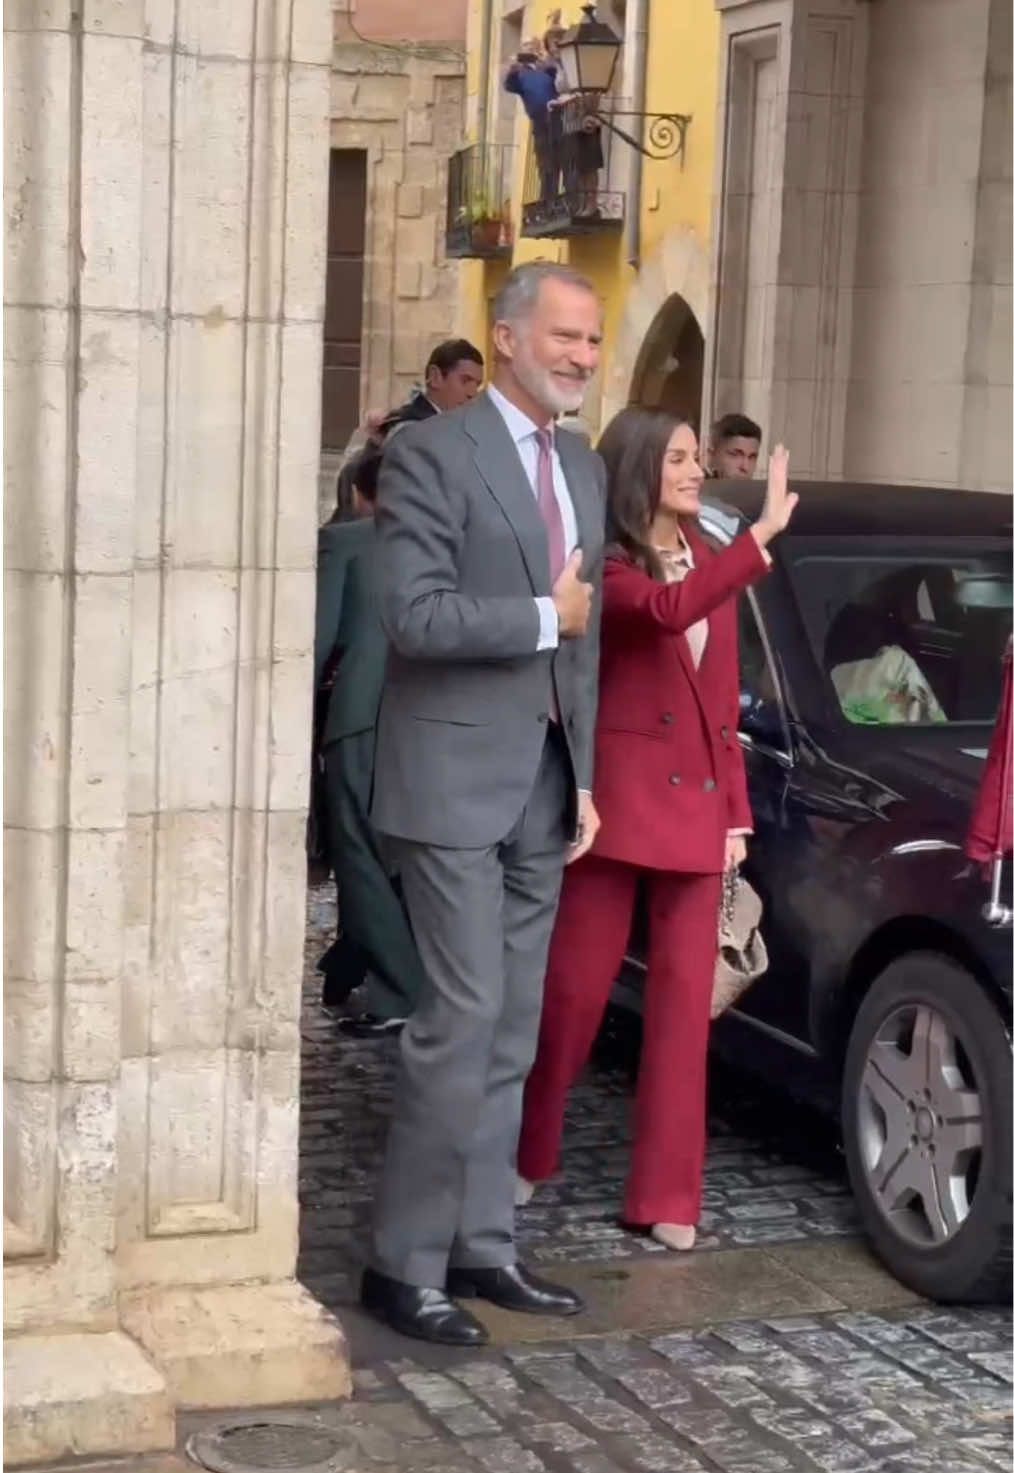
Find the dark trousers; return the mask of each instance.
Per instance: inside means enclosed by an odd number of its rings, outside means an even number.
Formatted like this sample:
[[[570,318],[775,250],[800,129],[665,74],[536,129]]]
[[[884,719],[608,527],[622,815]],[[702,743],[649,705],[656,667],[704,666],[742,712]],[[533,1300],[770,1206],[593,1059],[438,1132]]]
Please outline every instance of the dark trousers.
[[[372,730],[334,741],[324,752],[329,845],[338,888],[339,921],[346,965],[357,965],[366,972],[365,1009],[383,1018],[405,1018],[413,1012],[422,987],[422,966],[404,907],[367,816],[373,771],[375,734]]]
[[[627,1184],[624,1217],[643,1226],[661,1222],[695,1225],[699,1218],[706,1137],[706,1061],[713,977],[717,954],[721,876],[649,870],[649,947],[632,1162]],[[567,870],[550,951],[537,1056],[526,1086],[518,1160],[518,1172],[531,1182],[546,1179],[557,1170],[567,1093],[588,1059],[628,942],[640,870],[591,854]]]

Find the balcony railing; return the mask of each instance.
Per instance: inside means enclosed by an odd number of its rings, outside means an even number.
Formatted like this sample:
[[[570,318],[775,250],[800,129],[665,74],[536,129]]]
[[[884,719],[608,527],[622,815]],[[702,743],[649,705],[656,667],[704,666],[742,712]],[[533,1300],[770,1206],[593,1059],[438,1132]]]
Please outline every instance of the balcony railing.
[[[446,255],[455,258],[510,258],[513,241],[510,201],[513,149],[505,145],[490,145],[483,149],[472,144],[453,154],[449,162],[446,233]]]
[[[607,128],[595,126],[589,116],[590,103],[577,95],[550,112],[548,126],[530,132],[522,200],[522,234],[529,237],[564,237],[623,228],[624,192],[609,187],[612,175],[612,135]]]

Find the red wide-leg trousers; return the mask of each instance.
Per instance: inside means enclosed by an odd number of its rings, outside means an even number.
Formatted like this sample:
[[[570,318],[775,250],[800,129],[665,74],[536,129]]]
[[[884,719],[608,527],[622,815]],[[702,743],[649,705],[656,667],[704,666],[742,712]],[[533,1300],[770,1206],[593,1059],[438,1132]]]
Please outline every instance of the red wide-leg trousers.
[[[713,975],[717,953],[721,876],[652,871],[589,855],[567,870],[549,956],[537,1057],[526,1086],[518,1159],[519,1174],[532,1182],[546,1179],[558,1169],[566,1094],[588,1059],[628,942],[638,878],[646,877],[649,896],[649,946],[632,1162],[622,1214],[628,1222],[645,1225],[663,1221],[691,1225],[699,1219],[706,1130],[706,1058]]]

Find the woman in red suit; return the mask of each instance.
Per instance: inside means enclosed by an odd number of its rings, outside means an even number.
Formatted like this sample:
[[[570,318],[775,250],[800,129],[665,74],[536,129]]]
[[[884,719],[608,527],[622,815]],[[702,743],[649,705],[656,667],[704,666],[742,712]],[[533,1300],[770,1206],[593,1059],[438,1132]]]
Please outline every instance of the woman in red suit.
[[[603,579],[600,682],[594,798],[602,824],[591,852],[567,870],[549,958],[537,1059],[527,1084],[518,1160],[520,1202],[557,1168],[567,1092],[587,1060],[628,941],[638,881],[648,879],[649,949],[633,1155],[624,1204],[624,1221],[674,1249],[692,1248],[699,1214],[705,1143],[706,1052],[723,871],[742,862],[751,822],[742,755],[737,736],[739,706],[736,595],[768,569],[767,544],[788,524],[797,498],[787,490],[787,453],[779,445],[771,456],[766,500],[759,521],[728,548],[715,554],[702,537],[697,523],[703,475],[693,428],[666,411],[627,408],[612,421],[598,446],[608,471],[608,516],[611,544]]]

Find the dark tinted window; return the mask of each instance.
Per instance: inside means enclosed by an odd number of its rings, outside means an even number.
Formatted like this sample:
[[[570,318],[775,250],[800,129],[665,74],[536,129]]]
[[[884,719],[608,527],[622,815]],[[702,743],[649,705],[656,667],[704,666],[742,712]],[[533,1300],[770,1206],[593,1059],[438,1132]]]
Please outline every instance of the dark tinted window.
[[[999,701],[1002,657],[1012,622],[1011,556],[1007,550],[968,555],[804,555],[794,562],[791,572],[818,660],[832,685],[844,715],[854,723],[882,725],[993,721]]]

